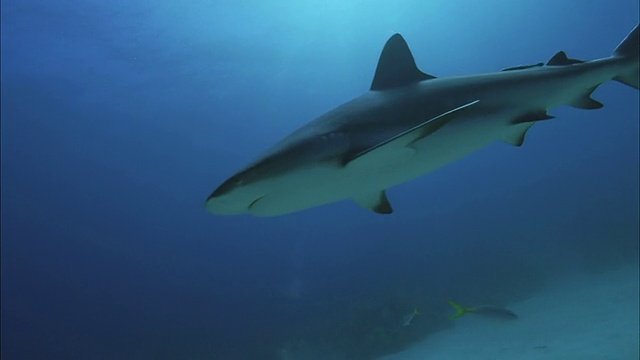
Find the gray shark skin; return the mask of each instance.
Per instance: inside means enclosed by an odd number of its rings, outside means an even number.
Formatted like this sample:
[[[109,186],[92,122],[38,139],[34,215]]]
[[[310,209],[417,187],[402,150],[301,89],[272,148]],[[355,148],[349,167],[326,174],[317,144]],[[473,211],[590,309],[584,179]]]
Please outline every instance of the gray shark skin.
[[[386,43],[381,54],[370,91],[324,114],[288,135],[259,158],[219,186],[206,200],[206,209],[215,214],[237,214],[248,213],[258,216],[276,216],[346,199],[352,199],[361,206],[381,214],[390,214],[392,209],[385,193],[385,189],[433,171],[457,160],[495,141],[505,141],[516,146],[523,144],[527,130],[536,122],[554,118],[546,112],[563,104],[582,109],[597,109],[604,106],[589,96],[603,81],[616,80],[639,89],[639,33],[637,25],[609,57],[590,61],[571,59],[563,52],[557,52],[546,64],[520,65],[495,73],[445,78],[437,78],[419,70],[407,45],[401,35],[395,34]]]

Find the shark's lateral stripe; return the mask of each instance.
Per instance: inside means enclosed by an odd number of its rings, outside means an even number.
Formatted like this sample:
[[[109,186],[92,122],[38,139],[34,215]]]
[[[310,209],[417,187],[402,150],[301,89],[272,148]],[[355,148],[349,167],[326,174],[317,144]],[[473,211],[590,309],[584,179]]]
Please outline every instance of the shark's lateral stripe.
[[[450,121],[456,118],[464,110],[478,103],[480,100],[476,100],[448,111],[413,127],[379,143],[347,159],[346,160],[345,165],[360,157],[361,157],[381,148],[394,142],[400,142],[404,141],[403,145],[408,146],[417,141],[433,133]]]

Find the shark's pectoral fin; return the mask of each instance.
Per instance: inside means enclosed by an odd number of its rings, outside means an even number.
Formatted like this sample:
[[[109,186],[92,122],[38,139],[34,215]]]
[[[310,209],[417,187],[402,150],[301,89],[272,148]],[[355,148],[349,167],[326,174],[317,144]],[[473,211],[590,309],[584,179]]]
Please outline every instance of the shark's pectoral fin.
[[[359,159],[373,157],[377,155],[382,157],[383,153],[391,151],[391,149],[404,148],[433,133],[455,118],[464,114],[466,110],[477,104],[480,100],[475,100],[441,114],[394,136],[357,153],[350,155],[342,161],[345,166],[355,164]]]
[[[377,192],[373,192],[361,194],[352,198],[358,205],[362,207],[370,210],[379,214],[391,214],[393,210],[388,200],[385,190]]]
[[[602,108],[605,105],[595,100],[590,97],[591,93],[597,88],[595,87],[590,89],[585,93],[572,101],[569,105],[576,108],[589,110]]]

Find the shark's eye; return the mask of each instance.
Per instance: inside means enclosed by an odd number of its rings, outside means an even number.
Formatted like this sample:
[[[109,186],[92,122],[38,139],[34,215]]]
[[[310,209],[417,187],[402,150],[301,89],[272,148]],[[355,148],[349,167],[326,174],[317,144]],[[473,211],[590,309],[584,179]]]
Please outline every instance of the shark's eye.
[[[234,186],[240,186],[244,184],[245,182],[246,174],[236,174],[234,177],[229,180],[230,184],[231,184]]]
[[[344,134],[333,132],[326,134],[319,137],[320,141],[324,143],[328,142],[329,141],[334,141],[343,135]]]

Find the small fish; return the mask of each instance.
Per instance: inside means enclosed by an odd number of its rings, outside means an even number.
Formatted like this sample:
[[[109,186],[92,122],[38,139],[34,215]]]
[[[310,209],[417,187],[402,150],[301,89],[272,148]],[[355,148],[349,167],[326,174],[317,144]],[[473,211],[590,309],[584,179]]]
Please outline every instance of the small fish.
[[[495,318],[513,320],[519,317],[514,313],[508,309],[495,306],[488,305],[471,308],[466,308],[450,300],[448,302],[456,309],[456,313],[449,318],[451,319],[455,319],[464,315],[468,313],[472,313],[486,316]]]
[[[402,327],[404,327],[409,326],[416,315],[420,315],[420,313],[417,308],[413,308],[415,309],[410,313],[404,316],[402,320]]]

